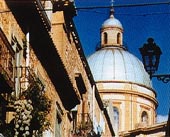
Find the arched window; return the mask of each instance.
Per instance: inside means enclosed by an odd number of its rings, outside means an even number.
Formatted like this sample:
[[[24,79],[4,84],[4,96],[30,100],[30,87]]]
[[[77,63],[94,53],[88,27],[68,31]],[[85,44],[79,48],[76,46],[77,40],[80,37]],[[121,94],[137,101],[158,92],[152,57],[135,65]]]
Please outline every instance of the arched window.
[[[148,115],[146,111],[143,111],[141,117],[141,121],[142,123],[146,123],[147,125],[148,121]]]
[[[119,32],[117,35],[117,44],[121,44],[121,34]]]
[[[103,33],[104,39],[104,44],[107,44],[108,40],[108,37],[106,32]]]
[[[114,123],[114,130],[118,132],[119,126],[119,111],[117,107],[113,107],[113,113],[114,117],[113,115]]]

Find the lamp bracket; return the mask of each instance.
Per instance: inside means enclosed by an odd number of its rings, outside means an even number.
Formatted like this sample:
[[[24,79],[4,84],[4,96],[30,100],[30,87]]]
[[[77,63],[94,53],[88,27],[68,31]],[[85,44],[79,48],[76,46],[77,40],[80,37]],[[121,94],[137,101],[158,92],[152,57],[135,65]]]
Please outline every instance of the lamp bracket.
[[[158,80],[164,82],[162,83],[166,83],[170,82],[170,74],[160,74],[156,75],[152,75],[152,77],[156,77]]]

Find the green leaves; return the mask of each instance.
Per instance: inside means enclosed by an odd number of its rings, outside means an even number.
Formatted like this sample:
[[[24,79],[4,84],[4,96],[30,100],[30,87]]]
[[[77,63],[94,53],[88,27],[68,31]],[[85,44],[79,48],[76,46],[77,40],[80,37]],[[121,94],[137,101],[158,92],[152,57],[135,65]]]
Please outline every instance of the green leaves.
[[[32,130],[38,130],[39,134],[42,134],[43,131],[49,128],[50,124],[46,117],[47,117],[48,113],[50,112],[51,106],[51,101],[49,99],[37,84],[35,84],[31,86],[24,92],[23,91],[23,95],[27,100],[31,100],[32,102],[33,107],[32,116],[33,116],[32,123]],[[36,122],[36,127],[35,125]]]

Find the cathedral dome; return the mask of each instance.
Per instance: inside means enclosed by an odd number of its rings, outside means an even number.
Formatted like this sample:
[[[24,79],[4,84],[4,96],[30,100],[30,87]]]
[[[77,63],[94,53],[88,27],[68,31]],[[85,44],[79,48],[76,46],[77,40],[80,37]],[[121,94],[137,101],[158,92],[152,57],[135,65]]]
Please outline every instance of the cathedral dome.
[[[141,61],[136,57],[127,51],[122,48],[116,47],[105,47],[95,52],[95,53],[88,57],[88,62],[93,75],[96,82],[108,82],[112,81],[124,82],[129,82],[139,84],[141,84],[150,88],[152,88],[151,82],[148,74],[145,70],[143,65]]]
[[[158,104],[156,97],[156,92],[153,90],[151,81],[149,75],[145,70],[143,63],[135,56],[128,51],[123,47],[123,28],[121,23],[114,16],[113,4],[110,13],[110,17],[104,22],[100,31],[100,46],[97,51],[87,58],[88,63],[96,84],[96,86],[100,94],[102,99],[106,104],[109,116],[113,125],[113,128],[116,136],[119,136],[119,134],[128,131],[133,131],[139,125],[143,124],[151,125],[154,123],[156,114],[155,111]]]

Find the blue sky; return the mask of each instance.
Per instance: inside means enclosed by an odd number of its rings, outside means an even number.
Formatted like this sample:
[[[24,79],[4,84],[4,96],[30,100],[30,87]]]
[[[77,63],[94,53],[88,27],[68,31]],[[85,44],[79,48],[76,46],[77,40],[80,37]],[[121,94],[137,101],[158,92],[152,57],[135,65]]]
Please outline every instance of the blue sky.
[[[141,56],[139,52],[139,48],[143,46],[144,43],[146,43],[148,37],[153,37],[157,45],[161,48],[163,54],[161,56],[159,69],[155,74],[170,74],[170,4],[164,4],[152,6],[116,7],[116,5],[135,4],[164,2],[168,2],[170,0],[115,0],[114,4],[115,6],[115,17],[122,23],[124,30],[124,45],[127,46],[129,52],[130,52],[136,56],[141,60]],[[102,24],[109,16],[109,9],[105,8],[104,9],[82,10],[77,10],[77,15],[74,19],[81,42],[86,56],[88,56],[95,52],[96,45],[100,42],[100,28]],[[165,84],[155,78],[152,78],[153,86],[157,93],[157,97],[159,104],[157,111],[158,115],[167,115],[170,107],[170,82]],[[76,7],[99,6],[110,6],[110,0],[75,0]]]

